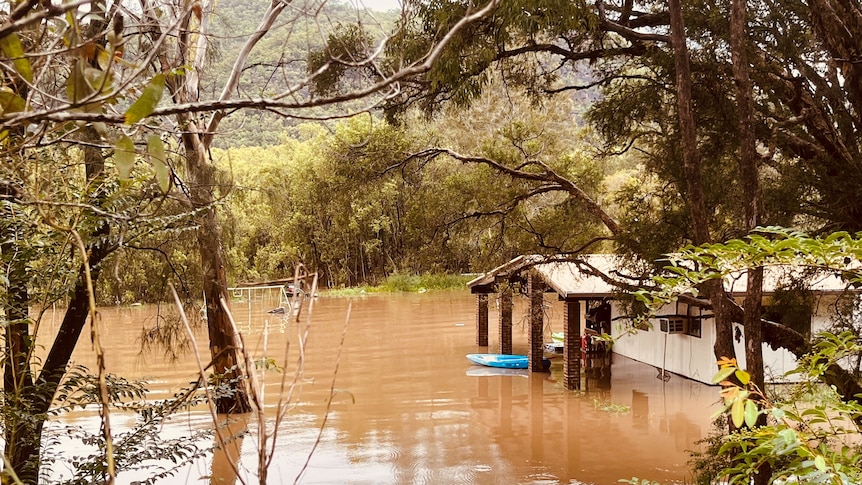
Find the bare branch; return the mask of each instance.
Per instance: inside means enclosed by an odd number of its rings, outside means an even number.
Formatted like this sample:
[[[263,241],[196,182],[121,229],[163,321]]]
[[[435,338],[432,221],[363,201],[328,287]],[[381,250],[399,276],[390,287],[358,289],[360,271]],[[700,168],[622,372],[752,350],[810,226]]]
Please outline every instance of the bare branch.
[[[81,6],[90,4],[92,0],[80,0],[75,2],[55,4],[52,2],[39,2],[36,0],[31,0],[21,3],[11,12],[6,22],[0,28],[0,39],[12,33],[17,32],[28,26],[35,24],[47,19],[59,16],[67,12],[75,10]],[[44,7],[36,11],[29,15],[25,15],[27,11],[31,10],[35,5],[41,3]]]
[[[219,98],[220,102],[228,99],[239,83],[240,76],[252,50],[269,30],[285,7],[289,4],[291,0],[272,0],[263,17],[257,29],[249,38],[243,46],[234,62],[232,69]],[[226,115],[223,109],[213,112],[202,141],[205,147],[209,147],[212,141],[213,134],[217,129],[220,122]],[[203,61],[203,56],[199,56],[196,60],[197,64]]]
[[[490,167],[513,178],[541,182],[555,182],[573,198],[585,204],[588,211],[599,219],[614,236],[622,232],[620,224],[583,190],[577,184],[553,171],[547,165],[537,161],[546,171],[542,173],[536,173],[513,169],[496,161],[483,157],[461,155],[453,150],[442,148],[432,148],[413,155],[407,159],[432,158],[445,154],[464,163],[482,164]]]

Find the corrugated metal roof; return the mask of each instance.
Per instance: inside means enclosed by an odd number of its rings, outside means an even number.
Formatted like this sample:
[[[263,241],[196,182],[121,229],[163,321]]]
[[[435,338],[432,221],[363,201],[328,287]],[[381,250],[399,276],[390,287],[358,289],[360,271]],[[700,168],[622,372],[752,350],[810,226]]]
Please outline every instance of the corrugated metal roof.
[[[764,266],[763,289],[764,293],[773,293],[784,282],[794,279],[803,279],[811,291],[822,293],[837,293],[847,291],[847,283],[835,271],[813,271],[809,268],[795,267],[784,265]],[[726,290],[732,294],[744,295],[747,290],[747,278],[745,272],[737,272],[725,277],[724,284]]]
[[[560,261],[538,264],[535,268],[537,272],[541,274],[546,283],[554,289],[563,298],[587,297],[607,297],[620,290],[598,276],[582,271],[581,265],[585,264],[604,274],[608,275],[619,266],[616,262],[616,255],[594,254],[582,256],[583,263]]]
[[[568,261],[561,257],[547,257],[536,255],[528,255],[520,256],[466,283],[469,288],[492,285],[497,279],[512,277],[518,273],[532,269],[539,273],[548,285],[563,298],[599,298],[608,297],[619,291],[617,287],[600,277],[590,274],[590,267],[606,275],[614,275],[620,267],[620,256],[609,254],[578,255],[577,261]],[[822,293],[833,293],[846,291],[846,284],[836,272],[806,273],[806,269],[783,265],[765,267],[763,292],[767,294],[772,293],[782,282],[791,277],[806,278],[811,290]],[[745,295],[747,279],[743,271],[724,278],[727,291],[735,295]]]

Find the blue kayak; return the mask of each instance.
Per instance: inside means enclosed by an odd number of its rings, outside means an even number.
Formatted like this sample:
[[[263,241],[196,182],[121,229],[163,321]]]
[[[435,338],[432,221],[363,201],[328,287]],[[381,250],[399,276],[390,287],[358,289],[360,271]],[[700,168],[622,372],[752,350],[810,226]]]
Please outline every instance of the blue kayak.
[[[474,363],[491,367],[517,369],[524,369],[528,368],[528,357],[525,355],[488,354],[467,354],[466,357]]]

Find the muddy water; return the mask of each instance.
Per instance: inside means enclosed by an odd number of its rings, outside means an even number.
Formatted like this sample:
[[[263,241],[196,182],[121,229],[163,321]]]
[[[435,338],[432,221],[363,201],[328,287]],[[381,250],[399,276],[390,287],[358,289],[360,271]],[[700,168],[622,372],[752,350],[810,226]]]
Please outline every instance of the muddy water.
[[[647,478],[665,483],[692,482],[686,464],[689,449],[708,432],[710,415],[715,411],[717,390],[676,376],[666,383],[655,378],[656,369],[616,356],[610,388],[575,392],[562,389],[562,362],[556,358],[549,373],[486,375],[463,358],[466,353],[493,351],[497,334],[492,323],[490,351],[475,347],[475,300],[467,291],[351,298],[319,298],[314,302],[301,377],[294,387],[291,412],[277,430],[275,459],[269,469],[269,483],[329,484],[334,483],[369,484],[614,484],[621,478]],[[103,342],[108,351],[107,370],[124,376],[149,379],[155,398],[167,395],[195,377],[197,364],[191,354],[172,364],[157,353],[140,354],[136,338],[144,320],[153,320],[154,308],[103,309]],[[290,377],[296,372],[300,337],[306,326],[265,312],[272,303],[232,303],[239,328],[257,358],[268,356],[285,367]],[[201,459],[182,467],[176,476],[159,483],[198,483],[210,476],[214,483],[232,483],[232,469],[222,455]],[[253,418],[247,423],[251,432],[231,454],[241,457],[240,473],[251,483],[257,483],[256,424]],[[163,429],[164,436],[182,436],[211,425],[207,411],[202,408],[172,421]],[[264,380],[270,433],[282,375],[270,370]],[[526,336],[523,324],[515,326],[514,353],[527,353]],[[65,420],[97,430],[97,417],[81,412]],[[76,361],[92,365],[91,348],[84,337],[75,355]],[[127,429],[133,419],[119,415],[114,418],[115,429]],[[119,483],[130,483],[147,475],[128,472],[120,475]],[[548,330],[561,331],[562,321],[552,318]],[[520,302],[515,314],[522,315],[527,308]],[[200,332],[201,346],[205,353],[204,331]],[[559,313],[551,301],[551,316]],[[497,321],[492,307],[491,322]]]

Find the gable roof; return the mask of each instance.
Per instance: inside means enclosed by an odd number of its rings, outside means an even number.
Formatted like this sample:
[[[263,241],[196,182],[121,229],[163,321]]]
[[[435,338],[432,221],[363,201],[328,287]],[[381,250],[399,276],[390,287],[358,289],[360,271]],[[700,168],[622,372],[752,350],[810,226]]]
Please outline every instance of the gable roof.
[[[533,270],[562,298],[603,298],[612,296],[619,291],[617,287],[600,277],[590,273],[591,268],[606,275],[613,275],[621,266],[620,255],[606,254],[579,255],[576,260],[565,260],[561,257],[547,257],[539,255],[522,255],[468,282],[467,286],[474,293],[493,292],[494,284],[509,279],[519,277],[522,272]],[[823,293],[839,293],[847,291],[847,283],[835,272],[823,271],[812,275],[806,273],[806,268],[783,266],[765,266],[763,289],[764,294],[774,293],[784,280],[791,277],[807,278],[812,291]],[[747,289],[747,279],[744,272],[737,272],[725,277],[724,286],[733,296],[743,296]]]
[[[515,277],[520,273],[530,270],[535,270],[549,286],[563,298],[590,297],[609,297],[619,290],[600,277],[588,273],[581,270],[590,266],[603,273],[608,274],[618,267],[617,262],[618,256],[609,254],[591,254],[579,256],[579,261],[571,261],[560,258],[548,257],[537,255],[526,255],[520,256],[498,267],[491,270],[467,283],[467,287],[476,292],[482,292],[498,282]]]

